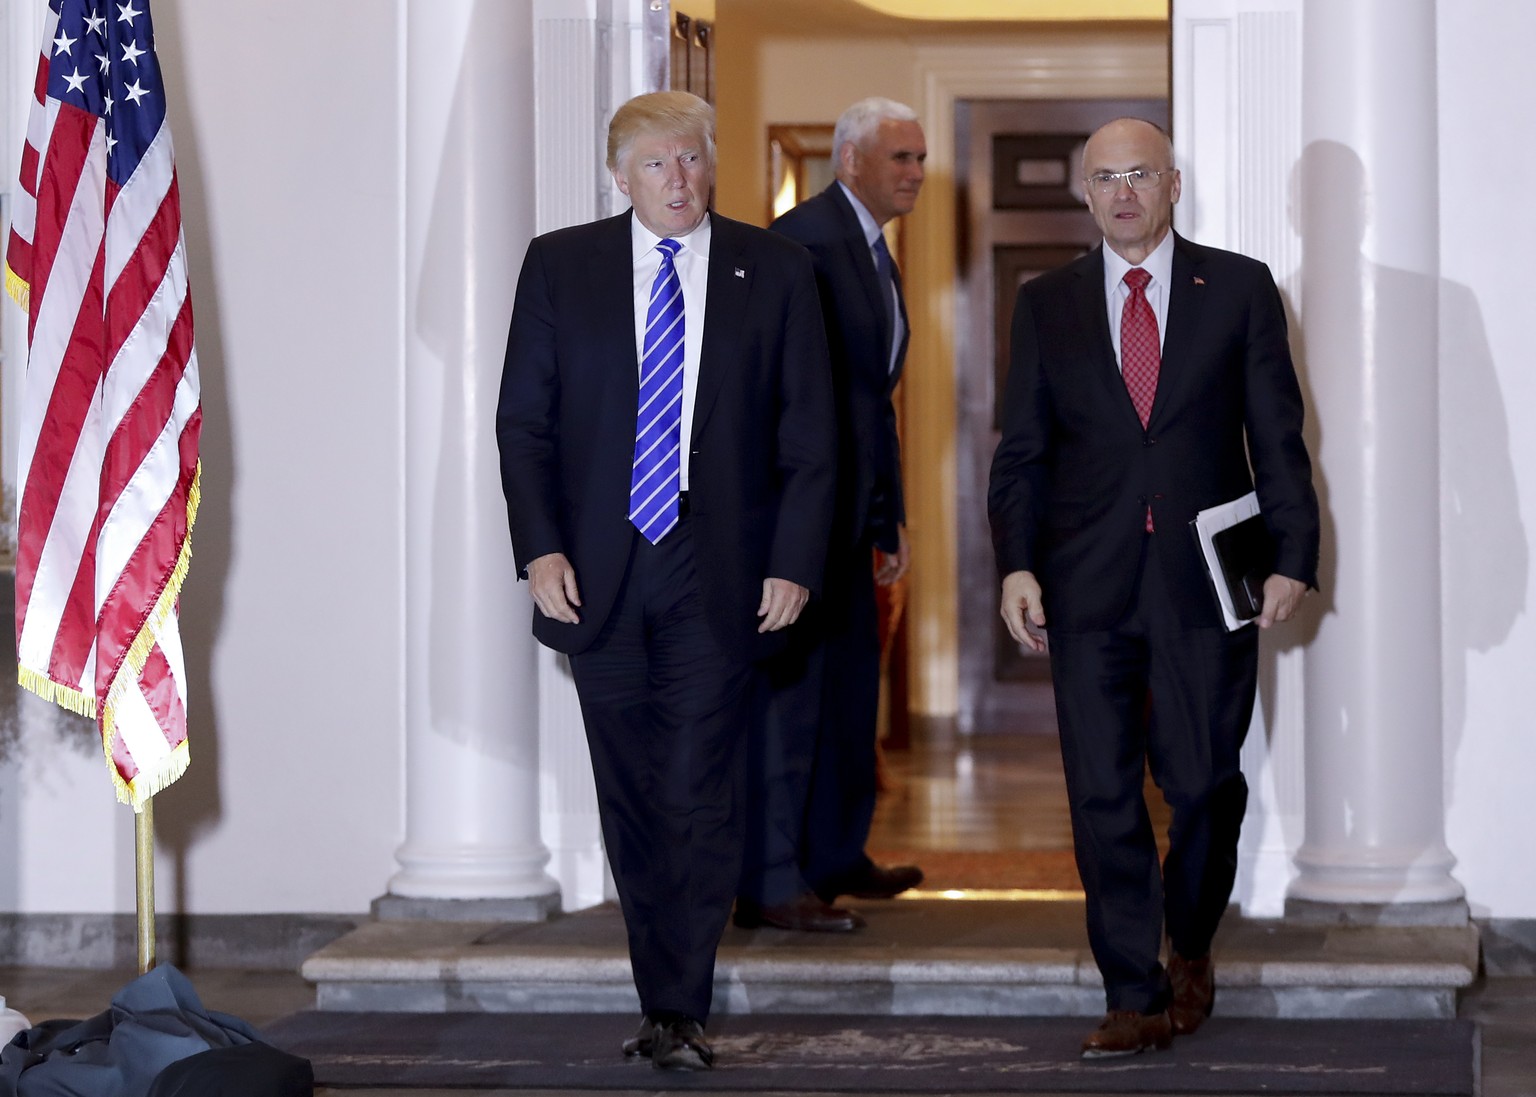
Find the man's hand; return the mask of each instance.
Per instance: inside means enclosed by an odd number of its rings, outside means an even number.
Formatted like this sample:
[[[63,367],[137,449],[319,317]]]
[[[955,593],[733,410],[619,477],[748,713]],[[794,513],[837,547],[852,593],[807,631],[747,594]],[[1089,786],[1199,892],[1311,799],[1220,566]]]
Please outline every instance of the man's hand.
[[[1046,639],[1040,632],[1046,625],[1041,588],[1032,572],[1020,570],[1010,573],[1003,579],[1000,611],[1010,634],[1017,642],[1037,652],[1046,651]]]
[[[527,568],[532,596],[540,612],[545,616],[564,623],[577,624],[580,619],[574,607],[579,607],[581,603],[574,570],[565,555],[557,552],[541,556],[530,562]]]
[[[763,595],[757,615],[763,619],[758,629],[759,634],[781,630],[797,620],[809,597],[809,589],[784,579],[766,578],[763,584]]]
[[[1268,628],[1275,624],[1285,622],[1293,616],[1308,588],[1306,584],[1279,574],[1272,574],[1266,579],[1263,589],[1263,604],[1257,623],[1260,628]]]
[[[875,582],[881,586],[890,586],[902,578],[909,571],[910,561],[910,545],[904,524],[898,527],[898,551],[894,554],[889,554],[877,548],[875,552]]]

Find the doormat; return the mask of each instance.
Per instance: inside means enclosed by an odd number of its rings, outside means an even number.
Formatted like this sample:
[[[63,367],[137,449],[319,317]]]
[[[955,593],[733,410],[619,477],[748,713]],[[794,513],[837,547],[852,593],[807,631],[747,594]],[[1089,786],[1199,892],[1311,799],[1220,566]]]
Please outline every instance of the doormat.
[[[926,1017],[818,1015],[741,1015],[717,1017],[708,1027],[717,1067],[701,1074],[658,1073],[643,1059],[624,1059],[618,1049],[639,1023],[636,1016],[479,1013],[357,1013],[309,1011],[290,1015],[264,1028],[266,1041],[312,1061],[318,1086],[354,1087],[645,1090],[696,1088],[713,1092],[1169,1094],[1451,1095],[1473,1097],[1478,1033],[1473,1022],[1457,1020],[1305,1020],[1213,1018],[1194,1036],[1176,1038],[1172,1050],[1087,1063],[1079,1058],[1080,1041],[1095,1024],[1092,1018]]]

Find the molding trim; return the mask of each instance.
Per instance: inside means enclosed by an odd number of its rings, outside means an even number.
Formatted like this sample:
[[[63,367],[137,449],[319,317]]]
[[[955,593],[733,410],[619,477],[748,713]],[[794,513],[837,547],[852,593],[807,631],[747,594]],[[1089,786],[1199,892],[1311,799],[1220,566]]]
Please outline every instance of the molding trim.
[[[158,960],[184,968],[270,970],[297,970],[307,956],[368,921],[368,915],[304,914],[165,914],[155,918]],[[71,913],[37,914],[2,913],[0,921],[0,965],[88,969],[133,968],[137,961],[137,920],[134,914],[93,914]]]

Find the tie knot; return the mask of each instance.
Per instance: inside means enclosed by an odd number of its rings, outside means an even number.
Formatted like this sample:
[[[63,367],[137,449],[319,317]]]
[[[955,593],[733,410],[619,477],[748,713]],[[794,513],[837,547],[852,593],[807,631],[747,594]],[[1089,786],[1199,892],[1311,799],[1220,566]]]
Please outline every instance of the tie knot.
[[[1122,279],[1130,288],[1133,293],[1144,290],[1151,280],[1151,275],[1143,268],[1136,267],[1128,270]]]
[[[662,238],[655,247],[663,253],[663,262],[671,261],[680,251],[682,246],[679,242],[672,238]]]
[[[886,241],[883,233],[878,233],[871,246],[875,254],[889,260],[890,255]]]

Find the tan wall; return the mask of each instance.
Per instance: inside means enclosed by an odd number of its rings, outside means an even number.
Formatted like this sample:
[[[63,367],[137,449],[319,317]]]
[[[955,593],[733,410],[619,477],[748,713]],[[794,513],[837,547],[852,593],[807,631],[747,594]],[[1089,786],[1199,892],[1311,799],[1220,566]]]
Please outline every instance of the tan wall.
[[[716,204],[723,214],[761,225],[767,220],[769,182],[766,129],[770,123],[831,123],[846,105],[866,95],[881,94],[910,104],[923,118],[929,145],[929,171],[922,200],[904,227],[904,270],[914,334],[905,377],[904,461],[913,562],[908,608],[911,711],[925,716],[954,716],[958,697],[956,517],[954,105],[963,98],[1154,97],[1168,95],[1167,30],[1162,24],[1134,23],[1062,28],[1019,25],[984,35],[932,32],[819,39],[762,36],[732,22],[732,9],[723,3],[718,30],[719,165]],[[992,583],[991,575],[966,580]]]
[[[900,39],[850,40],[769,40],[727,47],[728,34],[722,34],[718,94],[720,162],[717,174],[717,208],[726,215],[757,224],[767,223],[769,203],[769,166],[766,127],[770,124],[801,123],[833,123],[846,106],[868,95],[881,95],[910,104],[914,94],[916,48]]]

